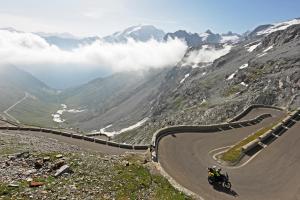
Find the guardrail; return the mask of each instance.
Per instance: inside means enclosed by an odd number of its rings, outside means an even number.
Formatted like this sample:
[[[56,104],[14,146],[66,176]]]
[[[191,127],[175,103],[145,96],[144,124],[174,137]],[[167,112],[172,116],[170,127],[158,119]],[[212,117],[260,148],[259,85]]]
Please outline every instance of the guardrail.
[[[14,127],[0,127],[0,129],[12,130],[35,131],[48,133],[60,135],[77,139],[82,139],[86,141],[92,142],[115,147],[134,150],[147,150],[148,148],[155,153],[157,159],[157,151],[159,140],[166,135],[183,132],[212,132],[221,131],[229,129],[242,127],[245,126],[250,126],[254,124],[258,123],[264,119],[272,116],[269,114],[263,114],[253,119],[241,121],[237,121],[249,113],[252,109],[257,108],[270,108],[280,110],[284,110],[279,107],[264,105],[256,104],[248,107],[242,112],[235,117],[230,120],[226,123],[198,126],[189,125],[183,126],[175,126],[163,128],[155,132],[152,138],[151,145],[135,145],[119,143],[103,140],[97,138],[93,138],[89,136],[55,130],[37,127],[22,127],[18,126]],[[295,111],[290,119],[284,119],[286,123],[299,114],[300,110],[299,108],[297,111]]]
[[[72,138],[100,144],[110,146],[124,149],[135,150],[146,150],[148,149],[150,145],[133,145],[129,144],[119,143],[103,140],[97,138],[91,137],[84,135],[77,134],[73,133],[64,132],[56,130],[42,128],[30,127],[0,127],[0,130],[11,130],[30,131],[41,132],[59,135]]]
[[[21,125],[15,122],[3,119],[0,119],[1,121],[5,122],[14,126],[18,126]]]
[[[259,104],[254,104],[252,105],[251,105],[247,107],[240,113],[236,116],[229,120],[227,121],[230,122],[234,122],[239,120],[248,114],[252,109],[257,108],[270,108],[280,110],[284,110],[283,108],[274,106]]]
[[[263,142],[267,141],[270,137],[272,137],[277,134],[281,132],[285,127],[289,125],[292,120],[300,115],[300,108],[298,108],[298,109],[290,114],[279,123],[271,129],[262,135],[258,137],[259,138],[255,140],[251,142],[250,142],[242,147],[242,152],[245,153],[246,153],[250,151],[259,145],[259,142]]]
[[[253,119],[236,122],[232,122],[217,124],[210,125],[196,126],[181,126],[167,127],[159,130],[153,135],[151,143],[152,143],[151,148],[153,158],[154,162],[158,160],[157,151],[158,153],[158,146],[159,142],[164,136],[176,133],[189,132],[196,132],[194,133],[201,132],[214,132],[221,131],[224,129],[231,129],[235,127],[237,128],[245,126],[250,126],[256,123],[258,123],[264,119],[272,116],[269,114],[263,114]]]
[[[98,136],[104,136],[108,138],[109,138],[106,134],[100,133],[89,133],[85,135],[91,137]]]

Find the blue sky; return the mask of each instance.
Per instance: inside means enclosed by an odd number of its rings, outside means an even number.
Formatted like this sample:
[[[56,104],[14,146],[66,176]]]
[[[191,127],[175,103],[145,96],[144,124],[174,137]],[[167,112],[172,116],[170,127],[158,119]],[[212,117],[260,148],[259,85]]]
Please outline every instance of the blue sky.
[[[297,17],[300,17],[300,0],[286,0],[282,1],[276,0],[187,0],[84,0],[53,0],[49,1],[33,0],[19,1],[21,0],[10,0],[8,1],[0,1],[0,27],[5,27],[9,26],[26,31],[63,32],[69,32],[78,35],[95,35],[104,36],[133,25],[142,24],[152,24],[167,31],[174,31],[180,29],[185,29],[192,32],[202,32],[207,29],[211,29],[215,32],[226,32],[229,30],[240,33],[253,28],[261,24],[277,22]]]

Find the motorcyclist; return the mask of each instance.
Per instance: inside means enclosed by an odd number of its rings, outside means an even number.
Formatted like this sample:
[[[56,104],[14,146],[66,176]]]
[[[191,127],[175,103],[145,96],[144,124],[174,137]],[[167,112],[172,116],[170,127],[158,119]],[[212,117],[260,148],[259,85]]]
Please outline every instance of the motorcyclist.
[[[221,177],[221,173],[219,172],[221,172],[221,168],[217,168],[216,166],[212,166],[211,168],[208,168],[209,172],[214,178],[216,180],[217,180]]]
[[[224,187],[228,189],[232,188],[231,187],[231,182],[229,180],[228,174],[222,174],[221,172],[221,168],[217,168],[216,166],[211,166],[213,167],[208,167],[208,182],[211,184],[217,183],[222,185]]]

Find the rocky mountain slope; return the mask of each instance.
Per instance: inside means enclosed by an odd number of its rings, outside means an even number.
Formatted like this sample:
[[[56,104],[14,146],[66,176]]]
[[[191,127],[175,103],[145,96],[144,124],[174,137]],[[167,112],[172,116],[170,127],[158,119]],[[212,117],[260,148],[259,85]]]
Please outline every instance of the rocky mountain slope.
[[[73,113],[65,116],[68,123],[86,131],[99,130],[113,123],[113,128],[117,130],[125,127],[129,124],[134,124],[144,118],[148,117],[151,112],[151,101],[156,98],[160,86],[168,69],[152,69],[154,70],[134,73],[130,72],[124,73],[119,73],[106,78],[97,79],[82,86],[64,91],[61,95],[61,101],[73,108],[85,109],[80,113]]]
[[[288,26],[284,29],[261,35],[256,33],[274,26],[271,25],[256,29],[244,40],[234,45],[222,44],[201,45],[189,49],[182,61],[172,68],[153,70],[140,73],[120,73],[104,79],[98,79],[80,87],[68,90],[62,93],[61,100],[72,107],[84,109],[84,112],[64,115],[68,124],[86,131],[100,130],[106,127],[105,132],[117,132],[124,128],[129,127],[146,118],[147,121],[135,129],[126,131],[113,139],[118,141],[130,143],[149,143],[152,135],[157,129],[167,126],[185,124],[202,124],[219,123],[233,116],[242,110],[245,106],[256,103],[281,106],[291,109],[299,106],[299,33],[299,25]],[[230,37],[235,35],[232,33],[227,33]],[[205,57],[204,61],[198,58]]]
[[[226,55],[214,61],[212,65],[204,67],[194,68],[187,66],[183,67],[179,65],[175,67],[166,74],[164,85],[163,83],[158,91],[162,91],[155,100],[152,115],[150,119],[143,127],[120,135],[114,139],[121,141],[141,143],[145,143],[149,142],[153,133],[159,128],[172,125],[189,124],[200,124],[219,123],[235,115],[246,106],[257,103],[262,104],[281,106],[290,109],[294,109],[300,106],[300,62],[299,58],[300,48],[300,25],[293,25],[281,30],[247,40],[238,44]],[[184,82],[181,81],[185,78]]]
[[[59,95],[54,94],[39,103],[50,102],[53,107],[41,106],[46,109],[48,118],[59,109],[57,103],[67,105],[73,112],[66,112],[62,114],[65,123],[55,125],[77,128],[86,132],[99,131],[110,133],[122,133],[112,139],[128,143],[149,143],[153,133],[158,129],[170,125],[219,123],[235,115],[248,105],[256,103],[281,106],[291,109],[296,108],[300,103],[299,89],[300,85],[299,58],[300,52],[299,19],[293,20],[272,25],[263,25],[248,33],[244,37],[230,32],[226,34],[215,34],[208,30],[205,34],[190,34],[181,30],[172,36],[184,38],[190,46],[183,59],[175,67],[136,72],[118,73],[105,78],[99,78],[81,86],[68,89],[64,91]],[[40,90],[35,94],[34,90],[27,92],[41,99],[45,95],[37,96],[46,93]],[[33,101],[26,109],[35,110]],[[124,32],[138,31],[133,28]],[[209,42],[203,38],[208,39],[210,34],[212,38]],[[14,115],[20,115],[17,111]]]

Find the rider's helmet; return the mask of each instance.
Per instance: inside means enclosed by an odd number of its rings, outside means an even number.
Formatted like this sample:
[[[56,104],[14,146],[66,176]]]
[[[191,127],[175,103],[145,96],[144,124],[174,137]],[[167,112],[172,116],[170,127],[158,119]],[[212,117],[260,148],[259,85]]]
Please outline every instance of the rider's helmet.
[[[216,170],[218,168],[215,166],[216,165],[212,166],[212,169]]]

